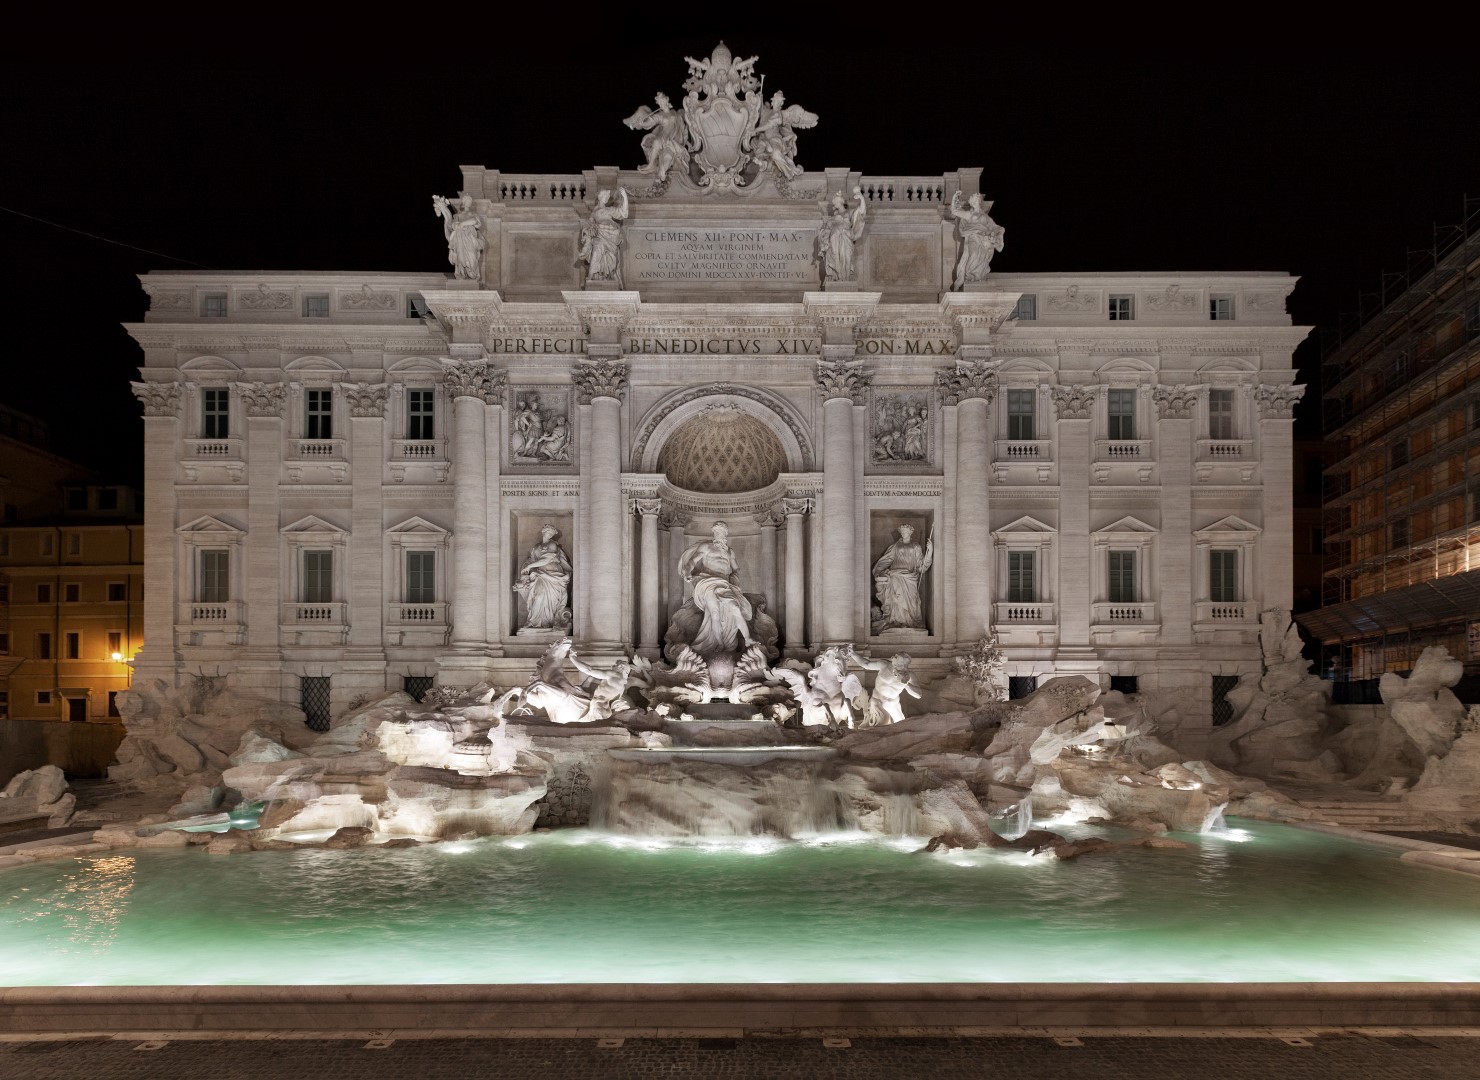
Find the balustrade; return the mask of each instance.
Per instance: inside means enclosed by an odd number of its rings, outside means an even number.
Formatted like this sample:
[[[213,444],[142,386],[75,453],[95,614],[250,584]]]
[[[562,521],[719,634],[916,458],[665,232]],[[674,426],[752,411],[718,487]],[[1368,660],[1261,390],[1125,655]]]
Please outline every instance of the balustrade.
[[[297,459],[310,460],[327,460],[340,461],[345,460],[345,451],[346,441],[338,439],[293,439],[290,444],[290,456]]]
[[[994,620],[996,624],[1052,624],[1056,621],[1053,603],[1037,602],[1009,602],[994,603]]]
[[[566,175],[512,175],[501,177],[497,187],[499,200],[503,202],[525,202],[529,201],[579,203],[586,198],[587,187],[583,177]]]
[[[1144,461],[1148,462],[1152,459],[1151,440],[1096,440],[1094,444],[1095,460],[1112,462],[1123,461]]]
[[[392,439],[392,459],[407,461],[424,461],[445,460],[445,452],[442,440]]]
[[[344,624],[347,604],[341,603],[319,603],[300,602],[284,604],[282,608],[282,620],[284,624],[295,625],[337,625]]]
[[[185,439],[187,458],[238,461],[242,460],[242,439]]]
[[[1217,461],[1224,460],[1241,461],[1253,459],[1253,440],[1225,440],[1199,439],[1196,444],[1197,460],[1202,461]]]
[[[1092,604],[1092,623],[1097,624],[1141,624],[1157,622],[1156,606],[1155,602],[1110,602]]]
[[[860,179],[859,186],[867,202],[911,206],[940,206],[945,200],[945,180],[941,177],[865,177]]]
[[[1200,602],[1195,605],[1195,621],[1199,623],[1217,622],[1230,623],[1253,623],[1253,605],[1246,602]]]
[[[387,606],[386,620],[390,624],[446,625],[448,621],[447,614],[448,605],[444,603],[392,603]]]
[[[1018,461],[1049,462],[1052,455],[1052,444],[1050,440],[995,440],[995,461]]]

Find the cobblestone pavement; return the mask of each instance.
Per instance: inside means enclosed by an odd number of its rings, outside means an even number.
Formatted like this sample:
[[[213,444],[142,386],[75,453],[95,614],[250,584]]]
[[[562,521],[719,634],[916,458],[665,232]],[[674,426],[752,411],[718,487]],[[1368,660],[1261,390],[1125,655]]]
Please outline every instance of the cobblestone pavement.
[[[186,1040],[157,1043],[115,1039],[0,1044],[0,1076],[8,1080],[279,1080],[338,1080],[342,1078],[525,1080],[578,1077],[648,1080],[652,1078],[895,1078],[947,1080],[958,1077],[1049,1078],[1056,1080],[1146,1080],[1158,1077],[1215,1078],[1219,1080],[1383,1080],[1480,1078],[1480,1039],[1442,1036],[1369,1036],[1350,1034],[1295,1040],[1300,1046],[1272,1037],[1208,1038],[1084,1037],[1071,1046],[1046,1037],[923,1038],[855,1038],[833,1047],[818,1038],[674,1039],[404,1039],[373,1042],[336,1040]]]

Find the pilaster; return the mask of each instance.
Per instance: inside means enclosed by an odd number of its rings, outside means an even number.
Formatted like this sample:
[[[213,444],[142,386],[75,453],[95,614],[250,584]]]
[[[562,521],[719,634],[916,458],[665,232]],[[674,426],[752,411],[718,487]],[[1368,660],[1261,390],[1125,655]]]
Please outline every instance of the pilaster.
[[[1261,494],[1262,532],[1259,545],[1261,608],[1288,611],[1293,607],[1293,409],[1305,393],[1305,385],[1266,385],[1256,386],[1253,396],[1259,412],[1259,452],[1261,467]]]
[[[861,487],[857,482],[855,462],[855,405],[863,405],[870,378],[861,361],[854,358],[852,344],[824,344],[814,377],[823,400],[823,483],[821,516],[822,546],[827,555],[821,566],[820,641],[823,646],[853,642],[856,631],[856,584],[862,571],[858,561],[856,506]]]
[[[1180,385],[1154,387],[1152,396],[1158,411],[1157,450],[1162,493],[1159,571],[1160,641],[1167,646],[1188,646],[1193,643],[1194,591],[1197,578],[1192,531],[1193,414],[1199,394],[1196,388]]]
[[[349,543],[350,565],[347,569],[350,622],[349,645],[357,652],[373,652],[379,659],[384,660],[384,618],[386,595],[382,546],[384,529],[383,504],[383,463],[385,456],[385,411],[389,389],[387,384],[342,384],[341,389],[349,416],[349,448],[351,483],[351,533]]]
[[[1050,392],[1057,415],[1058,458],[1060,479],[1058,568],[1059,656],[1068,659],[1082,659],[1090,653],[1090,627],[1093,577],[1091,562],[1089,499],[1092,450],[1091,438],[1092,414],[1098,395],[1096,386],[1051,386]]]
[[[246,416],[247,535],[244,544],[245,618],[246,622],[245,645],[235,677],[239,689],[277,699],[283,693],[280,645],[280,610],[285,597],[281,580],[280,479],[284,449],[284,416],[286,387],[283,383],[241,382],[230,387],[240,400]]]
[[[133,382],[132,387],[144,410],[144,533],[143,570],[145,585],[143,600],[143,645],[133,658],[134,678],[147,686],[157,678],[174,687],[176,680],[176,645],[174,637],[177,598],[172,584],[176,581],[175,465],[180,448],[182,384]]]

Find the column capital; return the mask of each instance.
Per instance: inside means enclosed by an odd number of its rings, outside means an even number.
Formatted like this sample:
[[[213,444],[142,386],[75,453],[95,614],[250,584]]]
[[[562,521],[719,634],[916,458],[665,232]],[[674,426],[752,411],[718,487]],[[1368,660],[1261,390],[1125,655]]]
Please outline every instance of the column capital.
[[[629,367],[626,361],[603,358],[577,362],[572,371],[572,381],[576,387],[579,404],[589,404],[597,397],[620,399],[628,384]]]
[[[233,382],[230,387],[242,400],[248,418],[282,418],[286,395],[286,384],[279,382],[275,383],[263,382]]]
[[[818,360],[814,378],[825,402],[835,398],[848,398],[856,405],[864,404],[867,391],[873,376],[866,371],[861,360],[851,359],[847,360]]]
[[[634,498],[631,502],[634,513],[643,518],[654,517],[660,514],[663,504],[661,499],[654,498],[650,499]]]
[[[782,510],[786,516],[803,516],[811,511],[813,503],[810,498],[783,498],[780,504]]]
[[[954,368],[936,373],[936,385],[946,405],[957,405],[966,400],[980,398],[990,405],[998,390],[996,370],[999,365],[989,360],[963,360],[959,360]]]
[[[179,418],[182,392],[182,384],[178,382],[130,382],[134,394],[141,402],[145,417],[160,417]]]
[[[784,524],[785,516],[779,506],[773,506],[753,514],[753,520],[763,528],[776,528]]]
[[[1261,420],[1276,419],[1293,419],[1293,409],[1303,396],[1307,387],[1303,384],[1286,385],[1260,384],[1254,388],[1253,397],[1258,407]]]
[[[389,393],[389,384],[349,383],[342,383],[341,387],[352,418],[383,418]]]
[[[1098,398],[1098,387],[1094,385],[1068,385],[1066,386],[1053,386],[1049,388],[1051,398],[1060,420],[1088,420]]]
[[[664,504],[659,517],[659,523],[664,528],[670,529],[676,527],[685,527],[691,519],[690,515],[669,504]]]
[[[485,360],[458,360],[442,358],[444,384],[452,398],[471,397],[480,399],[489,404],[501,404],[507,385],[507,371],[493,367]]]
[[[1181,420],[1190,419],[1201,392],[1200,388],[1179,384],[1173,385],[1159,385],[1151,388],[1151,395],[1157,406],[1159,419],[1166,420]]]

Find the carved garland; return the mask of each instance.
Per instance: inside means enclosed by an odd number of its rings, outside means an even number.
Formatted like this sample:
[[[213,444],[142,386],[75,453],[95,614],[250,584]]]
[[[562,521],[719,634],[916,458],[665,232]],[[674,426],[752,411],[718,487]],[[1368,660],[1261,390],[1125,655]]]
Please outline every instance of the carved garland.
[[[1080,420],[1089,419],[1098,395],[1096,386],[1050,386],[1050,394],[1060,420],[1076,419]]]
[[[1171,385],[1152,388],[1152,396],[1157,406],[1160,419],[1190,419],[1200,395],[1198,389],[1184,385]]]
[[[368,417],[383,417],[389,393],[389,384],[341,383],[341,389],[348,404],[351,418]]]
[[[174,382],[159,383],[143,382],[131,382],[131,387],[134,394],[141,402],[145,417],[178,417],[180,411],[181,393],[181,384]]]
[[[992,362],[961,360],[954,369],[936,372],[936,385],[946,405],[959,405],[961,401],[976,398],[984,399],[989,405],[998,391],[997,364]]]
[[[266,418],[282,418],[286,395],[286,386],[282,383],[250,382],[237,382],[230,385],[242,400],[247,417]]]
[[[819,360],[816,367],[815,378],[824,401],[836,398],[848,398],[856,405],[863,405],[872,377],[864,368],[861,360],[841,360],[837,361]]]
[[[626,362],[604,358],[578,362],[572,370],[572,382],[577,387],[578,403],[590,404],[595,397],[607,397],[620,399],[627,385],[629,368]]]
[[[478,398],[489,404],[501,404],[507,385],[507,373],[490,365],[484,360],[468,360],[464,361],[443,359],[444,382],[451,397],[471,397]]]
[[[1300,401],[1306,390],[1305,385],[1280,385],[1262,384],[1254,388],[1253,396],[1259,408],[1260,419],[1293,419],[1293,407]]]
[[[809,472],[814,468],[809,442],[799,421],[774,399],[750,387],[735,384],[717,383],[690,389],[664,405],[647,420],[635,440],[632,458],[635,468],[639,468],[647,445],[659,425],[675,411],[691,402],[705,397],[725,395],[739,397],[754,401],[780,417],[794,436],[802,454],[802,471]]]

